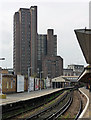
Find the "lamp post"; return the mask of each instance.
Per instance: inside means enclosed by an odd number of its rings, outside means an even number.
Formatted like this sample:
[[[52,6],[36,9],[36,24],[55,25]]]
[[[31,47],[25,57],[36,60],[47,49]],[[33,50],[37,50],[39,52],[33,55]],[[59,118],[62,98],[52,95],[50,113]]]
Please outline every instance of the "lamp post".
[[[55,80],[55,89],[56,87],[56,78]]]
[[[42,70],[40,73],[40,91],[41,89],[41,75],[43,72]]]
[[[1,89],[1,96],[2,94],[2,74],[0,69],[0,77],[1,87],[0,85]],[[0,60],[5,60],[5,58],[0,58]]]
[[[30,69],[32,69],[32,67],[28,67],[28,94],[29,92],[29,79],[30,73]]]

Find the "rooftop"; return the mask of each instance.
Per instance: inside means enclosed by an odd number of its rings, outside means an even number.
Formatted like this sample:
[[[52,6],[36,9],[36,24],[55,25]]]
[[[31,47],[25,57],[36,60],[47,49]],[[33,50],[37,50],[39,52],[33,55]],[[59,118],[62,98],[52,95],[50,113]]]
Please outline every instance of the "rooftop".
[[[86,62],[89,64],[91,64],[91,46],[90,48],[91,44],[91,29],[85,29],[87,28],[83,29],[80,29],[74,30],[78,41],[81,49],[85,58]]]
[[[87,34],[91,34],[91,29],[85,29],[87,28],[83,29],[77,29],[73,31],[83,33]]]

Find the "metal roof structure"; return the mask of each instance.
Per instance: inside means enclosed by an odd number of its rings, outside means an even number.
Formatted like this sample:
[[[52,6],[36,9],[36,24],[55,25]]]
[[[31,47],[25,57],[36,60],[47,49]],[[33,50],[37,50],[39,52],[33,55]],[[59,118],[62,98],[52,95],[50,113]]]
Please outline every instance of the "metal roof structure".
[[[80,76],[79,75],[78,81],[86,83],[89,83],[91,86],[91,29],[85,29],[87,28],[83,29],[80,29],[74,30],[77,38],[82,51],[84,56],[87,63],[88,64],[90,65],[86,67]]]
[[[79,77],[78,80],[78,81],[91,84],[91,66],[87,66]]]
[[[91,64],[91,29],[76,29],[78,30],[74,30],[77,38],[82,51],[84,56],[87,63],[87,64]]]
[[[54,78],[53,77],[52,82],[70,82],[66,80],[61,76],[58,77]]]

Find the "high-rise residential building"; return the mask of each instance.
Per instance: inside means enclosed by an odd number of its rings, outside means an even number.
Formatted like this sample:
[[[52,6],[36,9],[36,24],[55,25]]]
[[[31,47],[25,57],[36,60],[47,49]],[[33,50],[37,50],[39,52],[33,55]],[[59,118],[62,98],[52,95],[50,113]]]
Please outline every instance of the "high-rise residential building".
[[[47,35],[42,34],[38,34],[38,39],[37,46],[38,44],[37,49],[37,68],[40,70],[38,71],[42,71],[42,59],[45,58],[43,57],[47,55]]]
[[[47,32],[47,55],[52,56],[57,56],[57,35],[54,35],[54,30],[52,29],[48,29]]]
[[[63,68],[63,59],[59,56],[57,56],[57,35],[54,35],[54,31],[53,29],[49,29],[48,28],[47,33],[46,35],[40,34],[42,35],[38,35],[38,65],[39,71],[43,71],[42,77],[43,76],[44,78],[48,77],[52,78],[57,77],[61,75],[62,75],[63,71],[62,72]]]
[[[31,18],[31,67],[32,67],[31,71],[31,75],[32,75],[36,74],[37,70],[37,6],[33,6],[30,8]]]
[[[15,12],[14,17],[14,28],[13,53],[13,66],[15,74],[20,74],[27,75],[28,73],[28,68],[30,68],[30,74],[32,75],[36,75],[40,72],[43,71],[43,77],[47,77],[49,75],[50,78],[53,78],[58,76],[62,74],[63,64],[63,60],[61,57],[57,56],[57,35],[54,35],[54,31],[53,29],[49,29],[47,30],[47,34],[37,34],[37,6],[31,6],[30,9],[22,8],[20,8],[18,12]]]
[[[31,73],[32,75],[36,73],[37,69],[37,6],[31,6],[30,9],[22,8],[20,8],[18,12],[15,12],[14,17],[14,34],[13,43],[14,41],[13,46],[13,68],[16,75],[17,73],[27,75],[28,71],[28,67],[31,67]]]

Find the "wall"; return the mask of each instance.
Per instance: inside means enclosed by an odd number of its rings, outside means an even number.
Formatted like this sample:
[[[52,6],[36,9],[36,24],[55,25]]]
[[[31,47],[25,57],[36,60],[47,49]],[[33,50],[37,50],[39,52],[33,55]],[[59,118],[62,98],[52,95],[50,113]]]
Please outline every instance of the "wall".
[[[2,92],[5,93],[15,93],[16,91],[16,76],[8,75],[3,75],[2,80]]]

